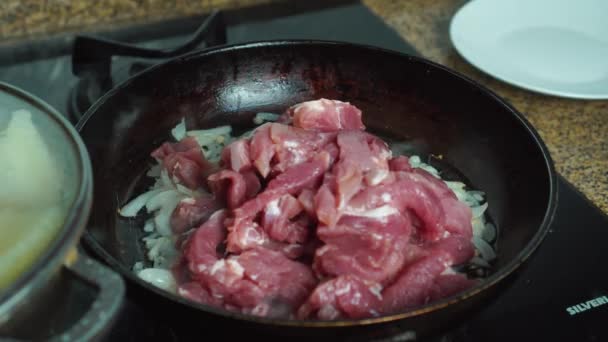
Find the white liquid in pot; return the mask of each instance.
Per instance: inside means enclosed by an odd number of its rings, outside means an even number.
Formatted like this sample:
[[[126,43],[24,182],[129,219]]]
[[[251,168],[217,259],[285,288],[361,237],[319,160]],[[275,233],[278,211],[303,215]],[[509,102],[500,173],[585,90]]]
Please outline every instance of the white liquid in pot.
[[[11,116],[6,127],[0,130],[0,291],[6,288],[31,266],[44,251],[62,226],[65,212],[61,196],[63,176],[59,171],[45,142],[31,119],[31,114],[26,111],[17,111],[11,114],[0,112],[1,116]]]

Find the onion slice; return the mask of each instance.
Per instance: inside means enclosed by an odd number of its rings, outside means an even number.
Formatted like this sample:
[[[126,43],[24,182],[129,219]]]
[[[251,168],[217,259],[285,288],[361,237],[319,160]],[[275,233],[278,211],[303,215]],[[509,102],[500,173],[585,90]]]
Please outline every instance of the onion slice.
[[[120,209],[120,215],[124,217],[135,217],[137,214],[150,200],[161,192],[162,192],[162,189],[153,189],[155,190],[148,191],[141,194],[132,200]]]
[[[186,135],[186,131],[185,118],[182,118],[182,119],[179,124],[174,127],[171,131],[171,133],[175,140],[178,141],[182,140]]]

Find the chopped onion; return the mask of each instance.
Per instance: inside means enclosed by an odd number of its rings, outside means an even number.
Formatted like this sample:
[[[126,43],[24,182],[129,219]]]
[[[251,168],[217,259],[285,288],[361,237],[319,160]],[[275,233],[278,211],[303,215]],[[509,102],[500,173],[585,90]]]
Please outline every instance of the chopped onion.
[[[176,183],[176,190],[180,193],[185,195],[189,197],[197,197],[198,193],[180,184]]]
[[[482,237],[483,233],[484,233],[485,225],[481,218],[475,218],[472,220],[472,224],[473,234],[475,236]]]
[[[483,204],[482,205],[471,208],[473,218],[480,218],[484,213],[488,207],[488,203],[487,202]]]
[[[148,220],[147,220],[143,228],[144,232],[148,232],[148,233],[156,231],[155,230],[155,228],[154,221],[150,219]]]
[[[448,187],[449,188],[453,190],[458,189],[462,190],[465,188],[465,184],[461,182],[457,181],[444,181],[444,182]]]
[[[477,256],[475,256],[469,261],[473,264],[482,267],[486,268],[490,268],[491,266],[487,261]]]
[[[458,273],[452,269],[454,268],[448,267],[440,274],[443,275],[452,275]]]
[[[421,160],[419,156],[415,155],[409,157],[409,162],[411,166],[412,167],[414,168],[419,167],[420,163],[421,165]]]
[[[162,169],[160,177],[161,185],[162,186],[166,188],[174,188],[175,186],[168,174],[167,170],[163,169]]]
[[[456,196],[458,200],[462,202],[466,202],[469,198],[469,192],[465,190],[465,186],[466,186],[463,182],[455,181],[444,181],[444,182],[452,191]]]
[[[431,166],[427,164],[422,164],[418,167],[426,171],[436,178],[440,178],[438,170]]]
[[[163,236],[170,236],[172,232],[170,224],[170,220],[173,212],[179,200],[173,204],[174,203],[168,203],[167,205],[163,205],[157,213],[154,218],[154,222],[157,232]]]
[[[150,260],[157,260],[164,250],[168,247],[170,247],[171,241],[168,237],[163,236],[152,239],[146,240],[146,244],[149,249],[148,256]]]
[[[223,125],[225,126],[220,126],[212,129],[196,130],[187,131],[185,135],[194,137],[201,146],[213,144],[217,144],[218,142],[216,139],[220,136],[227,135],[223,138],[228,138],[232,130],[231,126],[227,125]]]
[[[160,238],[160,236],[158,233],[154,232],[142,238],[142,240],[144,243],[147,249],[150,249],[154,245],[156,240]]]
[[[179,124],[174,127],[171,131],[171,133],[175,140],[179,141],[183,139],[186,135],[186,131],[185,118],[182,118],[182,119]]]
[[[167,190],[160,193],[150,200],[146,205],[148,212],[156,211],[154,218],[154,222],[156,230],[160,235],[167,236],[171,234],[170,221],[171,216],[177,205],[182,199],[186,198],[186,196],[177,192],[176,190]]]
[[[146,208],[149,213],[159,209],[169,204],[173,203],[174,207],[179,201],[179,197],[181,196],[177,191],[172,189],[166,190],[159,189],[160,191],[156,193],[153,197],[148,200],[146,204]]]
[[[147,256],[149,260],[152,260],[154,267],[158,267],[167,269],[171,267],[171,266],[175,260],[179,255],[179,254],[174,245],[174,241],[170,238],[165,236],[146,240],[146,246],[148,250]]]
[[[476,199],[471,196],[470,197],[467,193],[467,197],[464,200],[465,204],[472,208],[474,207],[478,207],[480,204]]]
[[[137,273],[143,269],[144,267],[143,262],[137,261],[139,262],[136,262],[133,266],[133,271]]]
[[[463,189],[457,188],[452,189],[458,200],[462,202],[466,202],[468,198],[468,196],[467,192]]]
[[[491,245],[480,237],[476,236],[473,236],[473,242],[475,246],[478,250],[482,258],[487,261],[490,261],[497,257]]]
[[[470,190],[472,191],[468,191],[468,193],[471,197],[480,202],[484,200],[485,192],[476,190]]]
[[[141,194],[132,200],[120,209],[120,215],[124,217],[135,217],[137,214],[150,200],[152,198],[159,194],[163,189],[157,189],[155,190],[148,191]]]
[[[481,237],[485,240],[489,242],[493,242],[496,239],[497,233],[496,227],[491,223],[489,222],[485,224],[485,227],[481,235]]]
[[[278,120],[280,116],[279,114],[270,113],[264,112],[261,112],[257,113],[253,120],[254,124],[260,125],[266,121],[274,122]]]
[[[441,179],[441,178],[437,169],[430,165],[422,162],[421,161],[420,157],[416,155],[412,155],[414,156],[409,157],[409,162],[411,167],[414,168],[419,168],[424,170],[436,178]]]
[[[162,166],[159,164],[157,164],[153,166],[147,171],[146,176],[153,178],[159,177],[161,173]]]
[[[164,269],[158,268],[147,268],[143,269],[137,273],[140,278],[145,281],[164,290],[171,291],[169,292],[175,293],[177,289],[177,285],[175,279],[170,271]]]

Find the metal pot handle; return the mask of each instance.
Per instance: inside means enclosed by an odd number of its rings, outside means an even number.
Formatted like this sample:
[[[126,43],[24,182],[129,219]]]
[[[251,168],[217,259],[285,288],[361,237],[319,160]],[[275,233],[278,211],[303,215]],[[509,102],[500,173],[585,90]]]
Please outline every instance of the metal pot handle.
[[[97,295],[94,301],[84,315],[66,331],[60,335],[52,338],[48,341],[90,341],[95,340],[101,337],[106,327],[111,324],[121,307],[125,291],[125,286],[121,277],[98,262],[89,257],[84,253],[80,251],[71,263],[67,262],[64,266],[75,277],[90,284],[98,289]]]

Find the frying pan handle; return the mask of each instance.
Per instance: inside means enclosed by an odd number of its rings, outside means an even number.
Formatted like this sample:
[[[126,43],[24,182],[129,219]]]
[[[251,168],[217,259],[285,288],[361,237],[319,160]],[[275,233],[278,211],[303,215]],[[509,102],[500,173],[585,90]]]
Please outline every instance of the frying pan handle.
[[[58,336],[51,338],[50,341],[90,341],[99,339],[105,330],[113,321],[121,307],[125,291],[125,286],[121,277],[96,261],[90,258],[83,253],[79,253],[75,258],[72,263],[67,263],[64,266],[73,276],[97,288],[98,290],[97,296],[85,314],[65,332]]]
[[[194,33],[188,41],[172,49],[161,50],[144,48],[134,45],[93,36],[77,35],[74,41],[72,55],[72,71],[75,76],[83,76],[92,74],[103,79],[104,78],[110,76],[111,64],[111,60],[112,56],[123,56],[147,58],[168,58],[177,56],[183,54],[192,50],[205,41],[207,46],[225,44],[226,42],[226,30],[223,18],[223,14],[217,10],[213,10]]]

